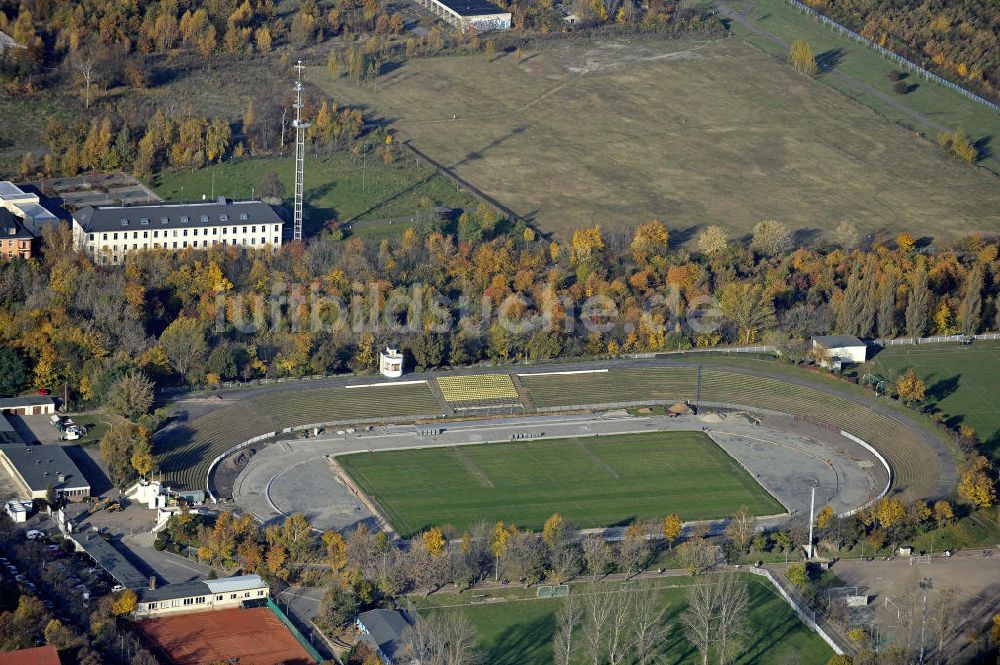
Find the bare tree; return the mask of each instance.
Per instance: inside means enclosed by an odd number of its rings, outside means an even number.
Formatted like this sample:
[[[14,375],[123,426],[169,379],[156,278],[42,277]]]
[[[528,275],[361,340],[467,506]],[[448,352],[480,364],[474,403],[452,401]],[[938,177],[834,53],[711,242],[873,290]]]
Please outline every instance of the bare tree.
[[[664,642],[669,631],[670,627],[664,620],[665,610],[659,603],[656,591],[647,591],[636,594],[633,613],[634,647],[635,654],[639,665],[646,665],[656,661],[656,648]]]
[[[620,569],[630,577],[639,573],[645,566],[649,558],[650,552],[649,546],[645,538],[644,534],[633,534],[626,537],[619,545],[619,555],[618,560]]]
[[[727,537],[734,542],[741,552],[747,552],[757,530],[757,522],[756,518],[749,510],[746,506],[742,506],[732,515],[725,531]]]
[[[608,626],[611,615],[611,604],[608,599],[609,594],[596,592],[594,588],[589,588],[584,600],[586,618],[584,624],[583,634],[586,652],[593,665],[603,665]]]
[[[574,640],[574,632],[584,619],[584,607],[577,596],[568,596],[556,613],[556,630],[554,642],[554,665],[570,665],[579,646]]]
[[[98,76],[97,66],[92,56],[88,54],[81,57],[75,62],[74,67],[79,77],[83,89],[83,93],[85,108],[89,109],[92,99],[92,88],[96,84]]]
[[[690,539],[677,548],[680,561],[690,574],[697,575],[706,572],[715,564],[716,558],[715,547],[708,541],[703,538],[697,537]]]
[[[736,654],[739,641],[746,633],[746,618],[749,596],[746,583],[737,578],[735,574],[730,573],[722,576],[717,587],[716,643],[719,665],[725,665]]]
[[[583,554],[587,569],[594,578],[602,577],[606,574],[614,555],[613,550],[604,539],[597,536],[588,536],[583,541]]]
[[[631,659],[635,642],[635,635],[633,617],[634,594],[629,592],[620,592],[613,595],[609,603],[611,609],[607,643],[607,658],[609,665],[621,665]]]
[[[431,625],[441,646],[441,651],[446,665],[474,665],[482,660],[481,655],[476,648],[476,630],[474,626],[463,613],[454,611],[436,614],[431,616]]]
[[[933,613],[931,619],[937,638],[935,655],[938,662],[943,663],[947,662],[944,653],[945,644],[958,633],[957,628],[960,621],[958,613],[959,602],[957,588],[950,587],[945,589],[939,594],[933,607]]]
[[[440,655],[435,634],[428,621],[419,615],[416,615],[412,624],[405,629],[401,636],[402,647],[401,649],[402,655],[415,661],[429,665],[436,665],[440,663]]]
[[[712,580],[702,578],[686,592],[686,601],[687,607],[681,616],[681,621],[687,638],[699,652],[702,665],[707,665],[713,638],[718,603],[717,592],[717,586]]]

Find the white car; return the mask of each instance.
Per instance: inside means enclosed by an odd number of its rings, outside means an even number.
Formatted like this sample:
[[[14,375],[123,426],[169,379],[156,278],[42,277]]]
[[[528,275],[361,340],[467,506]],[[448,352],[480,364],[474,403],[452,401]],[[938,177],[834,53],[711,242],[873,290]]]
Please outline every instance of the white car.
[[[27,539],[32,540],[36,540],[42,538],[46,536],[45,532],[38,530],[33,529],[27,531],[26,534]]]

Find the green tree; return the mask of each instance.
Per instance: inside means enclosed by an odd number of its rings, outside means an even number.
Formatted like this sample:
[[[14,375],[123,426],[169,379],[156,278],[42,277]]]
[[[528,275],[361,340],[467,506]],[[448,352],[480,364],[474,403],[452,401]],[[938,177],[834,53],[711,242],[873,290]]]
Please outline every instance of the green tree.
[[[160,344],[167,358],[178,373],[186,377],[191,370],[203,359],[207,351],[206,333],[204,324],[199,320],[189,317],[179,317],[172,322],[160,336]]]
[[[739,343],[746,344],[754,343],[762,332],[768,330],[776,324],[775,310],[772,298],[765,295],[763,287],[749,282],[731,282],[719,291],[718,296],[720,309],[723,315],[738,327]]]
[[[877,331],[880,338],[889,338],[894,336],[896,331],[896,290],[897,286],[896,279],[890,272],[883,276],[879,291],[879,303],[877,315]]]
[[[132,457],[137,453],[150,453],[152,449],[150,438],[148,432],[145,428],[126,422],[115,425],[105,434],[100,443],[100,452],[108,467],[109,478],[119,486],[133,478],[134,467],[132,465]]]
[[[26,385],[30,378],[26,364],[18,352],[6,346],[0,345],[0,396],[12,396],[17,394],[20,389]]]
[[[967,335],[975,335],[979,328],[982,309],[982,292],[984,284],[984,270],[981,263],[977,263],[970,271],[965,283],[965,293],[959,307],[958,316],[963,332]]]

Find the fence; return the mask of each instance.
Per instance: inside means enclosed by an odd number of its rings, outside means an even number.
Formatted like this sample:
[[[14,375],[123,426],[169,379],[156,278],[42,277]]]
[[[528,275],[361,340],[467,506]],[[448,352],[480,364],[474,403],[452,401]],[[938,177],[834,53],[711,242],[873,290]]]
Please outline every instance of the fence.
[[[808,604],[799,595],[796,591],[788,589],[768,570],[764,568],[749,568],[745,571],[766,578],[778,592],[783,599],[789,604],[802,622],[808,627],[815,632],[839,655],[847,653],[841,644],[846,642],[831,621],[822,615],[817,616],[814,610],[811,615],[807,612]],[[841,642],[833,638],[834,633],[841,638]]]
[[[291,620],[275,603],[271,597],[267,597],[267,606],[279,620],[283,623],[309,655],[313,659],[315,663],[321,663],[324,659],[294,624]]]
[[[465,191],[499,215],[512,221],[524,221],[521,217],[463,179],[446,167],[431,158],[412,145],[409,140],[405,140],[400,143],[413,154],[418,160],[434,170],[443,177],[460,189]]]
[[[907,338],[877,339],[873,342],[881,347],[942,343],[953,343],[971,339],[983,341],[1000,340],[1000,333],[986,333],[975,335],[968,335],[960,334],[944,336],[935,336],[919,338]]]
[[[873,49],[887,58],[929,80],[933,81],[993,110],[1000,113],[1000,106],[946,79],[927,70],[913,62],[863,36],[796,0],[788,0],[789,4],[808,14],[849,38]]]

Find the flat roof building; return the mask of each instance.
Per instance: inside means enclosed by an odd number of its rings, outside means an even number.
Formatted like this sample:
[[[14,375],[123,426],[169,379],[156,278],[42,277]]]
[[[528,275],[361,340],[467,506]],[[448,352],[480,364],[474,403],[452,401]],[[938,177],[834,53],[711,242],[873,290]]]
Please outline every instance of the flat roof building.
[[[416,0],[420,5],[430,10],[433,14],[464,31],[474,30],[478,33],[505,30],[511,27],[511,13],[485,0]]]
[[[6,209],[21,219],[26,229],[36,237],[40,237],[43,228],[47,225],[59,223],[59,218],[41,204],[40,197],[36,194],[25,191],[10,181],[0,181],[0,206]]]
[[[218,579],[171,584],[156,588],[136,589],[139,599],[134,614],[135,618],[142,618],[189,612],[199,612],[237,608],[249,603],[265,602],[270,594],[269,585],[258,575],[252,574]]]
[[[122,263],[127,254],[134,251],[160,249],[175,252],[190,248],[203,249],[218,245],[233,245],[256,249],[276,249],[281,246],[283,222],[272,207],[260,201],[231,201],[220,196],[215,202],[183,203],[167,203],[144,206],[87,206],[73,212],[73,230],[74,248],[85,253],[98,263]]]
[[[84,500],[90,496],[91,487],[84,475],[66,453],[62,446],[54,445],[25,445],[18,435],[5,417],[0,414],[0,443],[0,458],[0,466],[11,476],[18,488],[22,499],[45,499],[50,485],[64,498],[74,501]]]
[[[67,536],[77,545],[77,549],[86,553],[115,580],[126,588],[138,589],[148,585],[149,579],[130,562],[115,547],[105,540],[97,531],[90,530],[72,534]]]
[[[823,349],[830,357],[830,361],[834,363],[864,363],[867,359],[867,345],[857,337],[846,335],[828,335],[813,337],[812,349]]]

